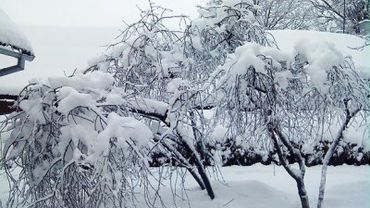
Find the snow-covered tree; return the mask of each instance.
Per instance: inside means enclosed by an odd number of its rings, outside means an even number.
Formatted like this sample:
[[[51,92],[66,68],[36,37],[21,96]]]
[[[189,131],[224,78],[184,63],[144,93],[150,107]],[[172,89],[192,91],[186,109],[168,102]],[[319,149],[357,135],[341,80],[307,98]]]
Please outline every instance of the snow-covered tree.
[[[121,87],[127,93],[163,100],[169,99],[166,95],[166,85],[173,79],[183,77],[184,70],[185,66],[183,54],[183,31],[177,28],[172,29],[165,25],[170,21],[176,21],[180,24],[184,24],[184,28],[188,21],[186,17],[181,15],[168,15],[169,10],[156,5],[150,2],[150,9],[141,11],[140,19],[136,22],[127,26],[117,38],[117,42],[110,45],[107,53],[90,62],[90,67],[86,72],[95,70],[104,71],[114,74],[117,85]]]
[[[209,145],[227,138],[236,144],[249,143],[242,148],[255,149],[262,158],[278,156],[272,160],[281,165],[296,182],[302,207],[309,208],[309,201],[304,181],[306,161],[303,154],[308,143],[318,145],[324,140],[330,140],[330,146],[323,159],[322,184],[320,190],[319,207],[324,197],[326,170],[334,152],[345,136],[345,131],[353,121],[364,122],[369,108],[369,86],[359,75],[350,59],[343,56],[331,44],[304,42],[297,45],[293,54],[283,52],[277,48],[259,20],[260,7],[250,0],[213,0],[200,9],[200,16],[192,22],[184,16],[168,15],[168,10],[150,3],[150,8],[141,12],[140,20],[127,26],[116,43],[112,44],[104,55],[90,62],[90,67],[82,73],[78,73],[70,77],[51,78],[43,82],[34,82],[22,91],[15,105],[17,112],[10,114],[2,126],[11,133],[5,146],[2,161],[11,185],[8,207],[132,207],[136,204],[135,190],[142,188],[148,206],[153,206],[160,197],[155,187],[160,187],[161,180],[154,186],[148,178],[152,176],[149,167],[156,154],[162,154],[173,172],[183,168],[189,172],[201,189],[205,189],[211,199],[218,196],[214,193],[206,168],[207,164],[215,165],[225,156],[217,153],[221,147],[213,147],[215,151],[209,151]],[[167,21],[176,21],[183,26],[178,28],[167,27]],[[333,139],[322,132],[335,132]],[[212,114],[211,120],[204,114]],[[290,163],[298,163],[297,169]]]
[[[141,116],[146,117],[146,121],[151,125],[158,125],[161,127],[155,130],[155,140],[163,145],[165,150],[169,152],[181,163],[180,166],[184,165],[196,180],[202,189],[206,189],[210,197],[214,199],[214,194],[203,164],[201,157],[206,154],[202,152],[203,148],[198,151],[196,147],[199,141],[199,131],[194,117],[195,111],[197,90],[195,81],[197,77],[187,71],[191,62],[184,52],[185,42],[184,33],[169,28],[165,25],[165,21],[169,21],[179,20],[179,24],[184,23],[187,19],[182,16],[167,15],[168,10],[151,4],[150,10],[146,11],[142,11],[141,19],[137,22],[130,25],[122,33],[120,37],[122,40],[115,44],[111,45],[111,51],[95,61],[92,65],[86,72],[95,71],[106,71],[114,75],[118,87],[123,88],[123,93],[131,95],[134,100],[138,98],[150,99],[166,103],[166,110],[162,113],[153,114],[146,112],[139,112]],[[191,156],[190,157],[183,155],[177,146]],[[189,163],[189,159],[193,161],[193,165]],[[158,121],[153,123],[152,120]],[[189,131],[194,133],[189,134]]]
[[[150,11],[143,11],[141,20],[129,26],[120,36],[122,40],[111,46],[111,52],[96,60],[87,71],[107,71],[114,74],[119,86],[124,88],[125,93],[131,94],[134,98],[140,96],[146,98],[156,99],[168,103],[168,110],[161,121],[165,126],[164,131],[158,132],[159,136],[170,129],[175,136],[171,137],[178,143],[182,145],[185,150],[192,153],[193,160],[203,184],[213,199],[213,193],[202,163],[206,161],[208,156],[204,141],[209,131],[206,127],[208,126],[202,111],[213,108],[212,99],[208,100],[210,91],[208,85],[204,83],[219,64],[223,63],[227,54],[231,53],[245,42],[254,42],[265,45],[273,44],[255,18],[256,8],[252,1],[237,1],[211,2],[204,7],[200,8],[201,13],[200,17],[191,23],[183,34],[169,29],[163,22],[169,19],[187,20],[181,16],[166,16],[166,10],[152,5]]]
[[[325,120],[328,129],[335,119],[342,119],[341,114],[345,113],[344,125],[336,131],[343,132],[357,112],[369,110],[368,102],[369,88],[348,59],[342,55],[330,45],[323,43],[318,44],[308,43],[302,43],[296,46],[296,54],[290,56],[278,50],[256,44],[246,44],[236,49],[235,53],[228,56],[224,65],[214,72],[212,78],[215,84],[216,98],[220,114],[226,124],[236,136],[241,135],[247,140],[256,137],[260,140],[270,140],[279,157],[279,162],[296,181],[301,202],[304,208],[309,207],[307,192],[304,185],[305,163],[301,150],[302,141],[316,138],[321,135],[317,133],[320,127],[319,122]],[[325,181],[325,169],[332,155],[332,151],[328,151],[325,156],[323,170],[323,181]],[[337,140],[343,139],[342,132],[332,141],[330,149],[334,150],[337,145]],[[293,163],[298,163],[299,170],[292,167],[287,157],[293,158]],[[351,108],[347,104],[351,102]]]
[[[9,115],[6,126],[11,133],[5,144],[2,161],[11,186],[7,207],[107,207],[122,207],[122,203],[127,207],[135,206],[135,197],[133,193],[137,186],[141,186],[145,189],[152,189],[148,178],[149,172],[149,154],[153,135],[151,130],[142,122],[132,117],[127,117],[123,110],[114,112],[106,107],[107,103],[114,99],[116,105],[126,106],[124,98],[118,99],[113,85],[114,81],[112,76],[102,72],[94,72],[86,75],[79,75],[69,78],[51,78],[45,83],[34,83],[25,88],[21,93],[17,105],[19,111]]]
[[[186,47],[186,55],[193,60],[190,66],[189,72],[194,75],[195,74],[204,75],[203,77],[208,78],[209,74],[213,72],[217,66],[223,63],[228,53],[233,53],[236,48],[242,45],[246,42],[254,42],[263,45],[274,45],[274,41],[269,36],[257,20],[258,13],[257,12],[258,7],[250,0],[219,0],[215,1],[210,1],[204,6],[199,6],[199,17],[192,21],[191,25],[188,29],[185,41]]]
[[[369,20],[369,8],[370,2],[367,0],[311,0],[316,10],[318,19],[321,19],[322,23],[327,26],[332,27],[337,31],[340,31],[344,33],[359,34],[360,32],[360,27],[359,23],[364,20]]]
[[[311,28],[315,24],[313,16],[312,7],[311,2],[307,0],[261,0],[257,3],[261,8],[257,11],[260,13],[259,20],[263,26],[267,29],[271,30],[292,29],[307,29]]]

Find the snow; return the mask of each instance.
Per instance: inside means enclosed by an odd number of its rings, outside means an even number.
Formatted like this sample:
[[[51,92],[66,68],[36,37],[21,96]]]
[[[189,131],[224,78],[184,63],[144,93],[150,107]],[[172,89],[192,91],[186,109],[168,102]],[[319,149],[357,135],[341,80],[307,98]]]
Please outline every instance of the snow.
[[[195,182],[189,177],[185,186],[187,193],[182,195],[185,200],[176,199],[176,203],[177,207],[191,207],[195,208],[212,207],[243,208],[247,206],[255,208],[295,208],[300,207],[295,181],[287,175],[283,167],[273,166],[254,165],[246,167],[234,166],[221,168],[222,176],[213,175],[213,186],[215,190],[216,198],[211,201],[204,191],[199,190],[196,186]],[[328,171],[327,196],[324,202],[326,208],[367,208],[370,204],[370,200],[368,194],[370,191],[370,166],[364,166],[359,167],[349,166],[338,166],[336,167],[330,167]],[[320,177],[321,166],[307,168],[305,179],[310,201],[312,207],[316,207],[316,203]],[[167,187],[161,188],[161,196],[167,207],[175,207],[170,188],[169,180],[165,180],[164,183]],[[176,193],[181,196],[181,190]],[[176,180],[174,176],[172,183]],[[191,200],[188,203],[187,197]]]
[[[255,43],[246,43],[242,46],[237,48],[233,54],[229,54],[224,64],[219,67],[214,74],[224,73],[221,78],[218,84],[221,88],[222,85],[231,86],[235,85],[236,79],[247,75],[248,70],[252,67],[258,73],[266,74],[266,61],[271,62],[272,68],[276,69],[277,75],[276,77],[280,87],[285,88],[288,86],[288,78],[292,77],[292,73],[286,72],[285,64],[290,64],[299,57],[299,62],[308,63],[304,67],[304,74],[306,74],[311,86],[322,93],[327,94],[330,86],[328,82],[328,73],[337,67],[346,66],[350,65],[351,60],[346,58],[348,52],[339,46],[334,42],[321,38],[308,38],[298,36],[292,45],[286,46],[284,41],[277,39],[278,46],[281,42],[284,47],[279,50],[269,47],[265,47]],[[358,50],[351,49],[353,54],[358,55],[359,62],[354,57],[354,67],[350,67],[357,71],[363,78],[370,78],[370,67],[365,60],[362,60],[361,55],[357,54]],[[347,41],[351,41],[355,40],[359,41],[357,46],[352,43],[344,42],[348,48],[358,47],[362,44],[364,44],[364,40],[351,36],[346,35]],[[301,33],[301,31],[281,31],[280,33],[287,35],[294,35],[296,32]],[[315,34],[322,35],[322,33],[314,32],[312,36],[315,37]],[[284,40],[288,38],[281,36],[280,39]],[[368,52],[368,47],[363,50]],[[329,37],[333,34],[327,33]],[[306,33],[309,34],[313,32]]]
[[[5,87],[11,90],[12,94],[17,94],[28,84],[30,80],[35,78],[40,79],[47,79],[50,77],[71,75],[75,69],[85,69],[87,65],[87,61],[101,53],[105,48],[104,46],[113,41],[112,40],[118,33],[118,28],[85,28],[81,27],[77,28],[71,27],[57,27],[35,26],[23,25],[22,28],[25,34],[32,44],[36,57],[32,62],[26,62],[25,70],[2,77],[0,77],[0,92]]]
[[[1,8],[0,9],[0,45],[7,47],[7,46],[11,47],[15,49],[20,49],[25,51],[25,52],[33,54],[33,50],[30,43],[24,34],[20,32],[20,31],[15,24]]]
[[[336,49],[335,44],[324,41],[316,41],[318,40],[312,41],[303,39],[296,44],[294,48],[296,54],[300,54],[307,58],[307,61],[310,63],[307,71],[310,77],[310,81],[319,88],[323,88],[325,83],[327,79],[327,71],[331,70],[333,66],[338,66],[344,62],[344,56]]]
[[[248,206],[259,208],[271,207],[280,208],[300,207],[295,184],[282,167],[255,165],[250,167],[228,167],[222,168],[223,178],[222,183],[217,180],[221,176],[212,175],[212,181],[216,194],[216,200],[210,200],[204,191],[200,191],[190,177],[186,181],[186,196],[191,200],[172,199],[171,180],[163,180],[165,186],[161,188],[161,196],[168,207],[180,207],[225,207],[236,208]],[[370,75],[368,61],[364,54],[368,54],[369,47],[359,52],[349,48],[361,45],[361,39],[346,35],[307,31],[272,31],[281,49],[295,53],[300,52],[318,62],[313,62],[310,67],[316,74],[311,75],[313,80],[322,83],[323,72],[314,68],[328,68],[340,62],[344,57],[338,52],[352,56],[358,69],[365,76]],[[84,142],[91,151],[91,155],[103,153],[112,138],[117,138],[119,144],[125,145],[129,142],[133,142],[140,148],[144,148],[150,141],[153,135],[149,128],[143,123],[133,118],[123,117],[111,112],[106,120],[106,127],[100,132],[93,128],[82,124],[66,126],[62,131],[63,137]],[[370,190],[370,167],[341,166],[329,168],[327,196],[324,203],[328,208],[333,207],[337,208],[344,207],[364,208],[370,205],[368,194]],[[79,75],[71,78],[63,77],[52,77],[44,81],[53,88],[58,88],[57,93],[59,104],[57,110],[66,115],[73,109],[79,106],[94,107],[96,99],[87,91],[92,88],[95,93],[111,88],[113,83],[113,77],[103,72],[95,72],[85,75]],[[236,68],[235,75],[244,74],[249,64],[258,65],[257,71],[264,72],[264,63],[256,56],[260,51],[279,60],[286,60],[288,56],[275,50],[259,47],[249,43],[247,51],[241,47],[236,52],[234,59],[242,58]],[[167,103],[141,98],[126,100],[126,103],[139,110],[165,115],[170,107]],[[315,205],[320,177],[320,166],[315,166],[307,169],[306,184],[312,206]],[[41,67],[50,72],[57,73],[56,69],[70,61],[63,56],[70,52],[72,43],[59,42],[60,45],[64,45],[58,61],[54,62],[47,60],[53,55],[52,50],[42,59],[50,62],[50,67]],[[20,107],[35,119],[42,122],[44,117],[39,117],[42,107],[33,100],[25,100],[20,103]],[[109,91],[105,102],[118,105],[124,103],[123,96],[118,92]],[[168,85],[168,92],[176,92],[179,88],[188,86],[186,80],[176,79]],[[0,174],[0,198],[4,200],[7,196],[7,183],[4,175]],[[215,140],[221,140],[226,132],[226,128],[217,125],[211,136]],[[358,139],[360,135],[353,129],[345,134],[352,141]],[[12,86],[12,80],[0,79],[1,86]],[[14,93],[16,88],[8,88],[0,87],[1,92]],[[83,154],[76,150],[73,158],[78,159]],[[82,43],[73,47],[80,47],[81,51],[87,50]],[[139,201],[144,207],[145,201],[140,197],[140,193],[138,189]],[[279,74],[279,79],[283,79],[291,74]],[[316,39],[307,43],[303,38]],[[84,39],[91,34],[80,34]],[[65,37],[59,41],[69,41]],[[34,76],[44,76],[44,74],[35,74]],[[183,133],[191,136],[190,131]],[[159,169],[153,169],[154,173]],[[76,59],[83,59],[81,56]]]
[[[0,88],[0,94],[3,95],[15,95],[19,93],[21,89],[19,86],[19,88],[10,86],[6,86],[4,85],[3,87],[2,83],[0,83],[1,87]]]
[[[189,199],[193,199],[190,203],[191,207],[197,208],[210,207],[221,207],[240,208],[244,208],[245,206],[257,208],[258,207],[287,207],[294,207],[294,202],[290,201],[286,195],[275,188],[270,186],[267,184],[257,180],[246,180],[244,181],[235,181],[224,184],[219,183],[215,184],[214,188],[216,193],[222,193],[222,196],[216,194],[216,198],[213,201],[207,200],[205,194],[200,194],[196,191],[194,189],[189,191]],[[268,200],[266,200],[266,196],[268,196]]]
[[[127,101],[128,105],[134,109],[139,110],[137,111],[142,111],[150,113],[156,113],[160,115],[166,115],[169,106],[168,104],[163,102],[150,99],[142,98],[135,98]]]
[[[28,114],[30,115],[30,119],[34,121],[40,121],[41,123],[45,123],[45,119],[42,114],[42,106],[40,100],[22,100],[20,104],[19,103],[20,108]]]
[[[124,152],[130,147],[144,148],[148,146],[153,135],[149,128],[143,123],[131,117],[122,117],[115,113],[110,113],[105,121],[107,126],[100,133],[92,124],[80,119],[79,124],[73,124],[65,126],[61,128],[61,138],[64,140],[58,146],[61,153],[71,139],[76,146],[81,142],[86,146],[87,152],[83,153],[77,148],[74,149],[72,160],[93,164],[100,163],[103,157],[107,156],[112,139],[116,139],[116,145],[123,148]]]
[[[265,68],[266,66],[265,62],[257,55],[268,53],[266,54],[271,55],[277,55],[277,58],[282,59],[282,57],[286,58],[290,56],[280,55],[285,53],[279,52],[275,49],[269,47],[265,47],[255,43],[246,43],[242,46],[237,48],[234,54],[229,54],[225,62],[225,64],[219,67],[219,70],[226,72],[226,75],[221,78],[219,85],[225,84],[234,85],[236,79],[240,76],[246,75],[248,70],[252,67],[254,68],[256,72],[265,74],[266,72]],[[279,63],[273,62],[274,65]]]
[[[80,106],[83,107],[93,107],[94,101],[91,95],[89,94],[80,93],[73,88],[71,87],[67,87],[67,86],[59,89],[57,93],[58,99],[60,100],[58,106],[58,111],[64,114],[64,115],[68,115],[70,111]]]
[[[197,188],[195,182],[187,175],[185,187],[187,191],[187,195],[178,190],[177,195],[183,194],[184,200],[177,198],[176,203],[177,207],[183,207],[202,208],[206,207],[213,208],[221,207],[230,208],[243,208],[247,206],[255,208],[295,208],[299,207],[299,200],[296,191],[296,185],[293,179],[289,177],[283,168],[278,166],[271,166],[256,165],[247,167],[234,166],[221,168],[222,176],[213,175],[212,181],[215,191],[216,197],[214,200],[210,200],[206,193]],[[368,208],[370,204],[370,199],[368,195],[370,192],[370,166],[362,166],[358,167],[345,165],[345,166],[330,167],[328,171],[327,196],[324,202],[326,208]],[[307,168],[305,180],[312,208],[315,207],[320,177],[321,166]],[[165,185],[159,192],[167,207],[175,207],[172,197],[171,185],[169,179],[165,179],[161,182]],[[4,202],[7,197],[7,181],[4,174],[0,174],[0,199]],[[138,207],[145,207],[145,202],[140,194],[138,198],[140,202]],[[176,186],[179,180],[175,174],[172,179],[172,186]],[[158,173],[159,169],[153,168],[154,175]],[[190,200],[188,205],[187,196]],[[153,184],[157,183],[153,180]]]
[[[274,37],[280,49],[287,52],[295,50],[294,46],[300,43],[309,42],[316,45],[321,42],[321,43],[326,42],[326,46],[327,45],[334,47],[345,56],[351,56],[357,69],[363,77],[370,77],[370,61],[369,57],[370,51],[370,47],[366,47],[362,50],[356,50],[352,49],[364,45],[365,40],[358,37],[352,35],[335,33],[313,31],[297,30],[273,30],[269,31]]]
[[[217,142],[224,142],[223,139],[224,141],[227,132],[227,128],[222,125],[217,125],[214,129],[212,133],[211,134],[211,138]]]
[[[75,76],[71,77],[66,77],[58,76],[49,77],[48,80],[49,83],[52,88],[56,88],[64,86],[67,86],[72,87],[76,89],[105,89],[109,88],[113,85],[114,79],[112,75],[99,71],[94,71],[94,72],[86,74],[79,74]]]
[[[80,124],[74,124],[66,126],[61,128],[61,137],[63,142],[61,142],[58,146],[58,148],[59,152],[63,152],[64,150],[67,146],[70,140],[72,140],[74,144],[79,144],[77,143],[81,142],[87,146],[87,151],[88,149],[87,155],[90,155],[94,153],[94,152],[97,148],[101,149],[103,145],[104,147],[108,146],[102,141],[97,141],[98,133],[91,125],[86,125],[82,123],[78,123]],[[73,155],[73,157],[77,162],[80,158],[80,154],[81,156],[83,154],[77,151],[79,150],[76,148]]]
[[[167,85],[167,92],[171,93],[175,93],[175,92],[183,90],[189,87],[190,83],[188,80],[184,80],[181,78],[174,78],[176,79],[172,79]]]
[[[109,144],[110,138],[117,138],[119,146],[127,146],[126,142],[133,140],[138,148],[142,148],[149,144],[150,141],[153,137],[151,130],[143,123],[131,117],[122,117],[115,113],[110,113],[108,117],[108,122],[106,128],[99,134],[98,139],[100,141],[106,141],[105,144]],[[109,148],[103,148],[103,150],[107,150]]]

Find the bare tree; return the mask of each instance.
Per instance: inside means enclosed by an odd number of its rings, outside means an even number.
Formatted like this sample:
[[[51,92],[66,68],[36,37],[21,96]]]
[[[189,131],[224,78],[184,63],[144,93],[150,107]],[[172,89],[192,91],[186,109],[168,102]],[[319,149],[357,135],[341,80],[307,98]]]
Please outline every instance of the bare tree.
[[[359,34],[360,32],[359,24],[362,20],[369,19],[369,0],[311,0],[312,4],[313,4],[317,11],[317,17],[322,20],[322,24],[329,26],[333,23],[335,28],[343,33],[348,33]]]
[[[285,0],[281,1],[275,0],[268,0],[266,1],[258,1],[258,5],[262,8],[257,11],[260,13],[259,18],[260,24],[264,26],[267,30],[277,30],[288,29],[299,30],[312,28],[315,23],[313,21],[313,13],[311,8],[312,6],[309,1],[303,0]]]

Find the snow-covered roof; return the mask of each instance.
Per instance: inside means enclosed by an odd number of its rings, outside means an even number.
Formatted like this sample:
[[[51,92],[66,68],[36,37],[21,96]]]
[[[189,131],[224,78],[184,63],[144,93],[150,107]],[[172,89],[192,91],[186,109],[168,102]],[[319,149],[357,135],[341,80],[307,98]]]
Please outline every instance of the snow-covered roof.
[[[11,49],[16,50],[24,54],[31,55],[29,56],[34,56],[34,55],[30,42],[29,42],[24,34],[20,32],[20,31],[16,25],[2,9],[0,7],[0,46],[8,48],[10,47]]]

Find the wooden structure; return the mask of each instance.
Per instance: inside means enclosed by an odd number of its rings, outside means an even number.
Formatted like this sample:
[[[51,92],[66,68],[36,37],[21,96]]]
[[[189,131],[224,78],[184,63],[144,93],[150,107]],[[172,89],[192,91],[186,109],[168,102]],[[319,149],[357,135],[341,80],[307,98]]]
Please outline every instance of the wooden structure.
[[[16,64],[14,65],[2,68],[0,66],[0,77],[26,69],[25,68],[25,61],[32,61],[35,57],[32,51],[32,49],[28,41],[24,35],[20,32],[14,23],[0,8],[0,56],[4,56],[14,58],[17,60]],[[14,102],[19,96],[2,91],[0,82],[0,115],[9,114],[16,109],[12,109]]]
[[[17,100],[18,96],[14,95],[0,95],[0,115],[3,115],[8,114],[14,111],[15,109],[12,108],[13,105],[16,100]]]
[[[17,63],[16,65],[0,69],[0,77],[23,70],[24,70],[25,66],[25,61],[31,61],[35,58],[34,57],[32,54],[28,53],[24,53],[13,49],[8,49],[4,47],[1,47],[0,48],[0,54],[7,56],[12,57],[17,59]],[[2,45],[2,42],[0,40],[0,46]]]

